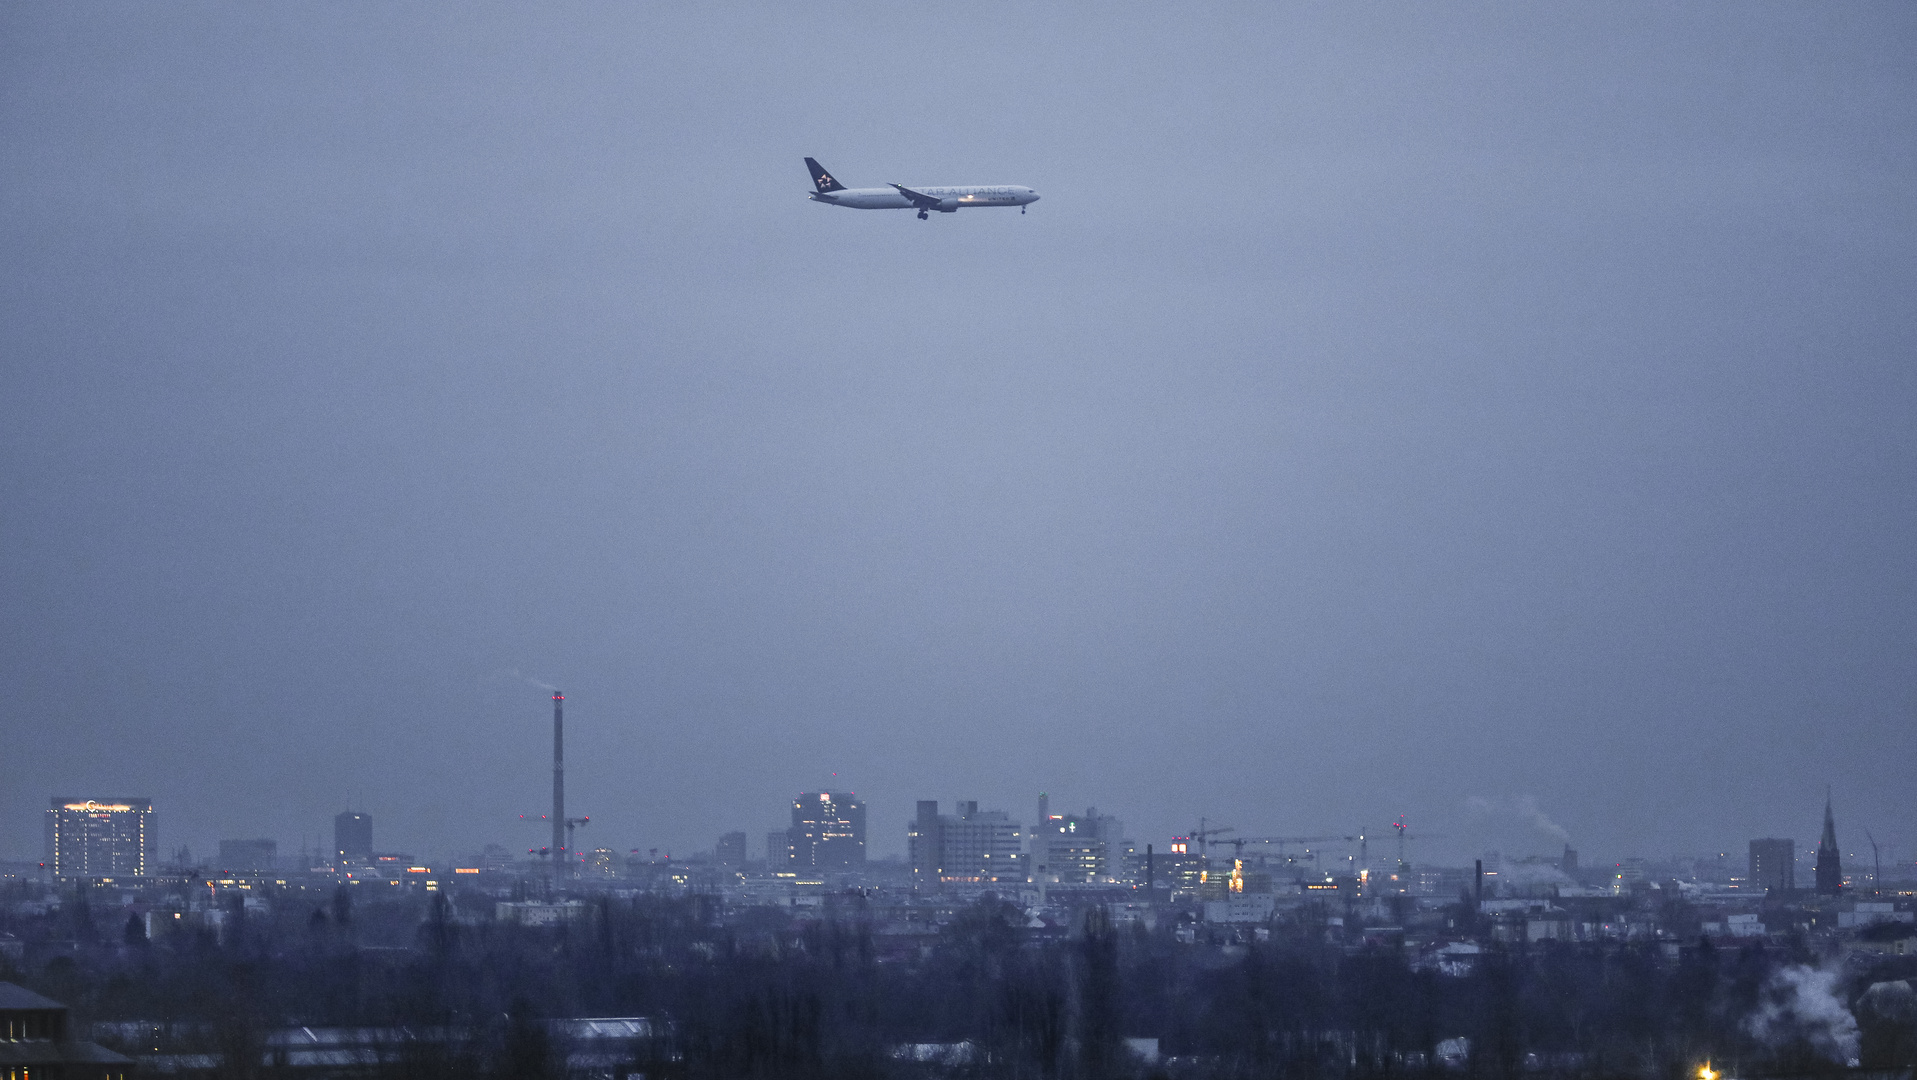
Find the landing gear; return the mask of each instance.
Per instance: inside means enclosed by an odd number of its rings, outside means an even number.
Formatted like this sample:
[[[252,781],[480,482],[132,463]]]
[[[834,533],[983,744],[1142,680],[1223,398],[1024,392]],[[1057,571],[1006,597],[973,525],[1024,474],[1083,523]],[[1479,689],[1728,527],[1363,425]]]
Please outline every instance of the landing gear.
[[[1023,206],[1021,206],[1021,215],[1023,216],[1026,212],[1026,208]]]
[[[926,209],[920,209],[917,214],[918,219],[923,220],[928,220],[929,215]]]

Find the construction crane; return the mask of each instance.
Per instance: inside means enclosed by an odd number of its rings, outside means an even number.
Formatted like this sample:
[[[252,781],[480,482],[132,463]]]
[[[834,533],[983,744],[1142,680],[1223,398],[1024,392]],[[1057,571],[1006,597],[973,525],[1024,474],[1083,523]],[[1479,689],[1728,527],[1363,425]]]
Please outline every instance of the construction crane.
[[[1207,827],[1207,819],[1201,817],[1200,826],[1190,832],[1189,839],[1197,843],[1201,856],[1208,854],[1208,843],[1211,837],[1217,836],[1236,831],[1234,826]]]
[[[576,867],[579,861],[574,839],[576,829],[589,823],[589,817],[563,818],[565,848],[555,851],[549,846],[528,850],[529,854],[535,855],[543,860],[549,857],[553,860],[551,865],[554,876],[577,877]],[[546,822],[552,820],[546,815],[522,814],[518,816],[521,821]]]
[[[1408,871],[1409,865],[1406,859],[1406,846],[1408,827],[1402,814],[1390,824],[1397,833],[1398,861],[1398,869],[1400,873]],[[1442,834],[1419,833],[1417,839],[1440,839],[1444,838]]]
[[[1277,846],[1280,857],[1284,857],[1284,847],[1288,844],[1303,844],[1326,843],[1349,839],[1341,836],[1286,836],[1282,837],[1235,837],[1221,841],[1234,845],[1234,857],[1242,858],[1244,846],[1253,843],[1272,844]]]

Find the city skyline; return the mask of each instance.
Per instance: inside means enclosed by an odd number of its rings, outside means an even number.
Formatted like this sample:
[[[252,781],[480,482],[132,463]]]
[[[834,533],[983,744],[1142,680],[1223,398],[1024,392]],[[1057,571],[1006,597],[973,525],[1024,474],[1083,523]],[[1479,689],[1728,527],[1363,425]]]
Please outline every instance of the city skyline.
[[[1679,7],[1117,9],[958,20],[927,9],[846,27],[798,10],[217,8],[15,5],[0,11],[0,357],[0,611],[0,854],[32,859],[49,794],[137,792],[161,805],[161,847],[252,837],[325,846],[337,811],[363,805],[393,851],[551,846],[551,808],[549,686],[567,691],[566,813],[592,817],[582,844],[704,849],[728,829],[763,839],[795,792],[853,790],[873,807],[875,854],[897,854],[917,799],[973,800],[1023,816],[1034,792],[1119,815],[1136,838],[1173,836],[1207,818],[1260,834],[1382,832],[1401,814],[1452,862],[1486,848],[1609,857],[1818,839],[1815,809],[1834,785],[1841,819],[1910,851],[1917,789],[1916,383],[1917,169],[1909,4]],[[1029,183],[1030,213],[850,214],[816,206],[806,155],[850,177]],[[991,103],[927,118],[922,102],[971,101],[987,85]]]
[[[924,882],[1082,882],[1109,877],[1119,865],[1140,876],[1153,847],[1168,865],[1184,853],[1205,851],[1197,829],[1169,836],[1134,837],[1118,818],[1098,811],[1051,813],[1050,793],[1039,793],[1032,819],[971,800],[956,801],[952,814],[941,814],[939,800],[915,800],[915,813],[898,831],[903,851],[889,851],[867,830],[868,805],[853,794],[803,792],[789,803],[794,824],[770,831],[754,865],[810,873],[855,872],[867,862],[904,867]],[[449,864],[505,858],[536,866],[548,864],[541,848],[515,849],[499,843],[398,854],[374,846],[373,817],[363,811],[345,810],[334,817],[332,844],[288,846],[281,854],[276,838],[220,838],[186,863],[159,853],[158,812],[151,799],[56,797],[46,815],[41,867],[58,878],[60,829],[77,833],[81,866],[91,859],[109,867],[103,873],[131,878],[189,870],[195,865],[232,871],[345,869],[395,861]],[[1789,838],[1755,838],[1714,851],[1644,851],[1583,858],[1583,869],[1601,871],[1637,862],[1713,864],[1723,873],[1748,858],[1748,881],[1764,889],[1805,889],[1832,895],[1853,877],[1875,883],[1879,866],[1894,876],[1917,870],[1917,858],[1867,837],[1870,854],[1839,842],[1833,804],[1827,799],[1818,843],[1804,846]],[[1216,824],[1202,833],[1216,851],[1267,858],[1274,852],[1314,852],[1297,872],[1333,874],[1398,866],[1456,869],[1473,862],[1551,863],[1576,872],[1581,854],[1565,843],[1561,853],[1479,846],[1462,858],[1431,854],[1429,847],[1409,848],[1393,832],[1311,837],[1264,837]],[[747,830],[728,829],[707,846],[679,847],[676,857],[737,867],[747,863]],[[657,860],[663,849],[612,842],[581,844],[570,860],[575,869],[607,854]],[[137,817],[137,867],[119,865],[124,827],[99,825],[76,831],[74,823]],[[103,829],[112,841],[95,856],[92,834]],[[173,844],[167,853],[187,852],[193,845]],[[22,866],[35,860],[0,858]]]

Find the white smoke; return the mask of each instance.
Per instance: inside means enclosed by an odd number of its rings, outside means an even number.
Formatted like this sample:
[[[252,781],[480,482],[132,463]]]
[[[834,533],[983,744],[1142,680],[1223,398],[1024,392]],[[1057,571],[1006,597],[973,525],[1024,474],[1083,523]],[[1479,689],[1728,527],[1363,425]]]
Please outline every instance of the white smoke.
[[[1569,844],[1570,834],[1567,830],[1549,818],[1541,811],[1533,797],[1526,795],[1513,799],[1513,806],[1518,814],[1535,828],[1562,843]]]
[[[555,693],[559,692],[559,688],[543,681],[532,677],[515,668],[497,670],[486,681],[494,681],[504,679],[509,679],[526,683],[546,691]]]
[[[1746,1021],[1747,1031],[1771,1048],[1778,1049],[1801,1038],[1820,1055],[1839,1064],[1855,1064],[1859,1053],[1859,1029],[1854,1016],[1834,992],[1839,973],[1800,965],[1792,965],[1775,971],[1762,990],[1759,1008]]]
[[[1483,818],[1514,818],[1560,843],[1569,844],[1570,833],[1542,812],[1535,798],[1529,795],[1495,798],[1474,795],[1466,799],[1467,808],[1476,816]]]

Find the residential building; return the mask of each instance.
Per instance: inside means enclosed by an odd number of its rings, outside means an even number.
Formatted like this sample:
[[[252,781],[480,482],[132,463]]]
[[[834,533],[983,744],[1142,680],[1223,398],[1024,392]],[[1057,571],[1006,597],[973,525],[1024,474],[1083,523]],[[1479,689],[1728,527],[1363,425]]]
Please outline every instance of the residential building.
[[[746,861],[746,835],[742,830],[724,834],[719,839],[715,849],[716,860],[721,866],[734,867],[742,866]]]
[[[16,985],[0,981],[0,1075],[21,1080],[34,1080],[41,1077],[95,1080],[125,1080],[134,1073],[135,1061],[93,1043],[75,1040],[70,1033],[67,1007]]]
[[[1276,897],[1271,894],[1255,894],[1239,893],[1230,895],[1223,899],[1205,901],[1203,909],[1204,921],[1210,923],[1264,923],[1270,920],[1276,910]]]

